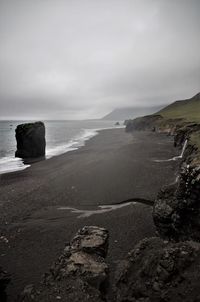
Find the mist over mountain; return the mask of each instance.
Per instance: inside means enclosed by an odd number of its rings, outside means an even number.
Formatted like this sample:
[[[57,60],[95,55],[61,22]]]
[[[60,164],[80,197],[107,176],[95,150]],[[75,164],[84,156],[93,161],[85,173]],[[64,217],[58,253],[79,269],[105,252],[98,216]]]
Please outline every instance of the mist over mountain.
[[[133,107],[117,108],[112,111],[106,115],[101,119],[105,120],[123,120],[130,119],[141,116],[154,113],[160,110],[164,107],[164,105],[160,106],[142,107]]]

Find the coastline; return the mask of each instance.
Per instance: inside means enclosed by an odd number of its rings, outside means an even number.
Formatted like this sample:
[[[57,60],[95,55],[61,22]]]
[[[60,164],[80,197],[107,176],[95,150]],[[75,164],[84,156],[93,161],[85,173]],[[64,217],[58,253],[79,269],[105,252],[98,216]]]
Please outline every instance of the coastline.
[[[35,163],[29,168],[25,170],[1,175],[1,184],[0,191],[2,212],[0,217],[1,221],[2,236],[9,242],[0,241],[2,259],[5,269],[12,274],[12,284],[8,288],[9,300],[22,290],[25,285],[38,281],[43,273],[47,271],[53,261],[64,247],[64,243],[70,240],[71,236],[80,228],[85,225],[99,225],[107,228],[110,233],[110,241],[108,261],[114,263],[123,257],[137,242],[145,237],[155,236],[155,229],[152,218],[150,206],[139,203],[129,205],[119,209],[102,214],[83,218],[77,218],[77,214],[66,210],[58,211],[59,206],[69,206],[81,209],[90,210],[97,209],[98,205],[107,205],[120,202],[131,197],[144,198],[153,200],[161,186],[166,185],[170,182],[175,180],[177,166],[176,162],[155,163],[154,159],[170,158],[178,154],[179,150],[174,149],[171,138],[164,135],[152,133],[143,133],[126,134],[123,129],[101,130],[98,135],[87,141],[85,145],[77,150],[53,157],[45,161]]]
[[[118,129],[125,129],[125,126],[120,126],[116,127],[112,126],[113,127],[97,128],[82,128],[79,133],[73,136],[65,143],[61,143],[57,145],[53,146],[49,146],[47,141],[46,150],[46,154],[44,158],[28,159],[24,160],[20,158],[14,156],[14,149],[13,151],[13,155],[8,154],[5,156],[0,158],[0,175],[24,170],[30,167],[31,164],[35,162],[39,162],[40,161],[49,159],[55,156],[58,156],[65,153],[69,152],[74,151],[84,146],[87,141],[96,136],[99,132],[103,130]]]

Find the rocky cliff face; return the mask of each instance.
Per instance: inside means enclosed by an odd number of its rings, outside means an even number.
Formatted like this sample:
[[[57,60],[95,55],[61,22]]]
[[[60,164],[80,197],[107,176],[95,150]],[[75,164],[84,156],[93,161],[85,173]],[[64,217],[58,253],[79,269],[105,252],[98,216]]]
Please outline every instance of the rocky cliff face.
[[[182,146],[185,140],[190,138],[191,134],[195,133],[200,131],[200,124],[196,123],[184,123],[186,124],[182,126],[182,125],[178,127],[178,124],[174,133],[174,145],[177,146]]]
[[[196,167],[188,165],[183,165],[181,171],[180,177],[176,185],[163,189],[159,194],[154,204],[153,211],[153,216],[155,224],[159,233],[162,237],[167,238],[178,240],[195,240],[200,241],[200,166]]]
[[[180,168],[180,174],[177,183],[171,186],[166,187],[160,191],[156,200],[155,201],[153,209],[153,216],[155,224],[160,235],[164,237],[172,238],[176,240],[195,240],[200,241],[200,162],[199,157],[200,151],[191,139],[194,134],[198,136],[200,141],[200,124],[191,124],[177,129],[174,139],[175,146],[182,146],[185,140],[187,140],[187,145]]]
[[[89,226],[81,229],[64,250],[62,254],[51,268],[49,273],[45,274],[40,283],[34,286],[32,285],[26,286],[18,301],[29,302],[52,302],[56,301],[77,302],[81,301],[86,302],[110,302],[114,301],[121,302],[129,301],[136,302],[183,302],[195,302],[200,301],[199,280],[200,276],[200,272],[198,268],[200,265],[200,243],[192,241],[180,242],[176,243],[162,240],[161,238],[157,237],[142,240],[137,244],[133,250],[129,252],[127,258],[119,263],[115,271],[115,276],[111,285],[109,281],[109,270],[104,257],[106,256],[108,243],[108,232],[102,228]],[[110,288],[112,295],[107,295],[107,288]]]
[[[44,123],[40,122],[35,122],[37,123],[30,123],[18,125],[16,129],[17,150],[15,154],[16,157],[25,158],[35,158],[40,157],[45,155],[45,148],[46,144],[45,139],[45,128]]]

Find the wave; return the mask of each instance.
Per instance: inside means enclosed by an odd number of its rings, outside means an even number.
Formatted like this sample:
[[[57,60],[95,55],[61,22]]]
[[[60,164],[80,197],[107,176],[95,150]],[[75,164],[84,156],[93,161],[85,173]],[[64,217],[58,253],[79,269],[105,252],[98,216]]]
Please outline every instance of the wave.
[[[74,137],[68,142],[64,144],[60,144],[56,146],[48,147],[47,145],[46,154],[46,158],[48,159],[54,156],[56,156],[67,152],[76,150],[81,147],[84,146],[86,141],[99,134],[97,133],[102,130],[116,129],[115,127],[106,127],[106,128],[86,129],[82,129],[80,133]],[[117,129],[118,129],[121,128],[125,128],[125,126],[119,126]]]
[[[85,142],[98,134],[98,129],[83,129],[80,134],[76,136],[68,142],[68,143],[55,146],[49,148],[47,145],[46,156],[47,159],[57,155],[59,155],[67,152],[76,150],[81,147],[85,145]]]
[[[0,158],[0,174],[1,174],[23,170],[29,167],[31,165],[25,164],[23,163],[22,159],[13,157],[12,156],[8,156],[6,157]]]

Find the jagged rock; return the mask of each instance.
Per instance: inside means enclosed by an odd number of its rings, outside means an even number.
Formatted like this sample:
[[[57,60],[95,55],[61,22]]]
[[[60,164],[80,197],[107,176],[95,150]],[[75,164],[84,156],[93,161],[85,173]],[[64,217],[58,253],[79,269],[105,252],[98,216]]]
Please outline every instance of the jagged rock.
[[[157,198],[155,201],[153,209],[153,218],[156,226],[159,233],[162,237],[167,237],[179,240],[192,239],[200,241],[200,167],[197,166],[195,167],[183,164],[179,179],[176,185],[167,187],[159,193]]]
[[[125,260],[120,263],[116,272],[115,283],[115,301],[120,302],[124,301],[139,302],[139,301],[152,302],[168,301],[173,302],[195,302],[200,301],[199,280],[200,276],[200,272],[199,268],[200,264],[200,243],[190,242],[172,243],[164,241],[157,237],[154,238],[142,240],[129,254],[126,260]]]
[[[77,236],[74,237],[71,242],[71,250],[77,251],[81,250],[90,254],[96,254],[103,257],[106,257],[107,252],[108,248],[108,231],[103,228],[102,228],[94,226],[87,227],[88,226],[84,227],[78,231]]]
[[[50,269],[50,273],[45,274],[41,283],[37,286],[29,286],[22,293],[19,301],[27,302],[30,301],[38,301],[43,302],[60,300],[69,302],[88,301],[102,301],[102,296],[104,295],[108,281],[108,268],[104,258],[107,254],[108,242],[108,233],[106,229],[93,226],[88,226],[81,229],[72,240],[70,244],[66,246],[62,254]]]
[[[45,148],[46,144],[45,139],[45,128],[44,123],[40,122],[36,122],[34,123],[30,123],[22,124],[18,125],[15,131],[16,132],[17,148],[17,152],[16,150],[15,155],[16,157],[25,158],[34,158],[41,157],[45,155]]]

